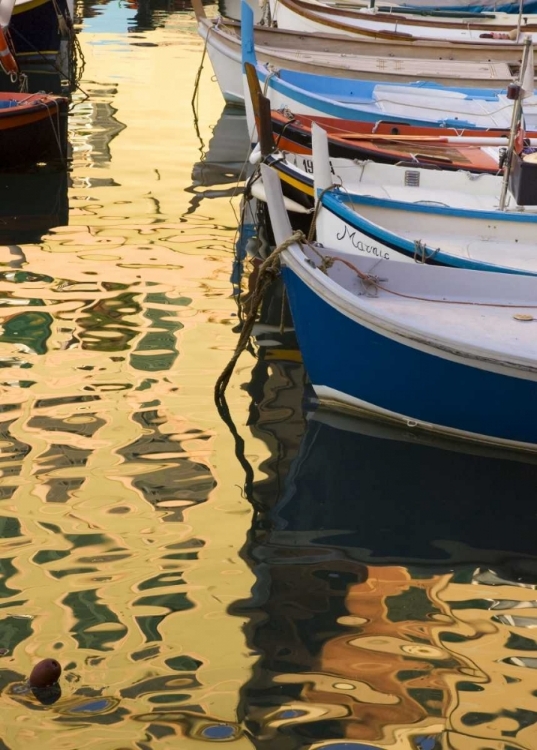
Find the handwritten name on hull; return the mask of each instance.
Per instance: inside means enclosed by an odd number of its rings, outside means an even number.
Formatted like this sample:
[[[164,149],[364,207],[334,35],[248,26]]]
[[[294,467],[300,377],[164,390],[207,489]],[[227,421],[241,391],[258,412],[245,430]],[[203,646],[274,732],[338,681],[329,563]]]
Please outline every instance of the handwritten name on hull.
[[[345,223],[341,230],[336,233],[336,237],[338,241],[348,240],[355,249],[362,253],[372,255],[382,259],[390,259],[390,253],[384,248],[379,248],[378,246],[370,244],[360,239],[361,235],[354,230],[351,230]]]

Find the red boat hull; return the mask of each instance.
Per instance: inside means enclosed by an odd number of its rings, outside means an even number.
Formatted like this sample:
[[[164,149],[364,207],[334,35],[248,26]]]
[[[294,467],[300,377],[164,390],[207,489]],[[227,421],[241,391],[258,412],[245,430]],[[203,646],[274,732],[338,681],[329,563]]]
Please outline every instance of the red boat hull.
[[[28,94],[0,93],[0,170],[26,169],[38,164],[46,163],[65,167],[67,158],[67,116],[68,100],[62,97],[40,94]]]

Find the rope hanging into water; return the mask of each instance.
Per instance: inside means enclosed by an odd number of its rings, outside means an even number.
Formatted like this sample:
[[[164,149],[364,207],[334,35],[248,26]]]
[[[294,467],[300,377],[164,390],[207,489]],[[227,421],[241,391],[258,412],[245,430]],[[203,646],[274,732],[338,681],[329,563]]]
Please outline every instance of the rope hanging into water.
[[[53,117],[51,110],[52,106],[47,104],[46,109],[48,117],[58,149],[58,158],[61,163],[65,165],[67,156],[63,149],[60,134],[61,129],[60,120],[60,109],[58,104],[56,107],[55,120]]]
[[[247,346],[256,320],[258,311],[266,291],[280,273],[280,254],[296,242],[300,245],[308,240],[301,230],[295,232],[286,240],[279,245],[275,249],[263,262],[260,267],[256,286],[249,302],[250,310],[245,320],[234,352],[230,360],[216,381],[214,392],[215,401],[218,406],[224,398],[225,391],[238,359]]]
[[[290,237],[279,245],[275,249],[261,264],[255,288],[250,299],[250,310],[245,320],[234,352],[230,360],[216,381],[214,392],[215,402],[218,408],[225,400],[225,391],[240,355],[247,347],[257,316],[258,311],[266,291],[280,273],[280,254],[296,243],[303,249],[303,245],[308,245],[321,261],[317,269],[326,274],[335,263],[341,263],[354,272],[363,283],[367,292],[371,289],[380,290],[388,294],[402,298],[449,305],[463,305],[485,307],[495,307],[507,309],[537,309],[537,304],[503,304],[496,302],[431,298],[395,291],[384,286],[379,278],[372,274],[363,272],[350,261],[345,258],[323,254],[302,231],[298,229]],[[513,316],[519,320],[529,320],[531,316]]]
[[[201,76],[203,70],[205,58],[207,53],[207,49],[210,35],[213,30],[218,27],[220,21],[217,21],[215,26],[208,27],[206,35],[201,59],[200,64],[197,71],[195,79],[193,92],[191,100],[191,107],[196,108],[197,99],[199,91],[200,82]]]

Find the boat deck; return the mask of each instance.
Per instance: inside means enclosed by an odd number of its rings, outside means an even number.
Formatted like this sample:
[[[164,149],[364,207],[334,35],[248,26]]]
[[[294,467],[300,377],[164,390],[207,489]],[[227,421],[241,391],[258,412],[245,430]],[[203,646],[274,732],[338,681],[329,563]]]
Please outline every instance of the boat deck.
[[[323,247],[322,255],[343,257],[363,273],[369,274],[378,284],[367,284],[345,264],[335,262],[328,271],[329,277],[352,295],[357,306],[357,314],[373,315],[376,320],[403,334],[407,338],[417,337],[423,341],[461,353],[466,351],[502,365],[508,362],[537,374],[537,327],[537,279],[529,276],[519,276],[406,264],[359,258]],[[340,296],[341,306],[348,305],[348,295]],[[521,320],[515,316],[529,316],[531,320]],[[312,259],[319,263],[318,257],[310,251]],[[337,286],[333,292],[338,299]]]
[[[341,54],[325,51],[291,50],[268,45],[256,45],[256,53],[259,59],[269,58],[275,55],[290,62],[298,61],[316,66],[337,67],[344,70],[366,73],[378,73],[409,77],[416,80],[424,78],[450,78],[465,81],[473,80],[490,81],[492,88],[497,80],[510,80],[514,75],[508,64],[503,62],[480,62],[445,60],[428,60],[407,58]]]

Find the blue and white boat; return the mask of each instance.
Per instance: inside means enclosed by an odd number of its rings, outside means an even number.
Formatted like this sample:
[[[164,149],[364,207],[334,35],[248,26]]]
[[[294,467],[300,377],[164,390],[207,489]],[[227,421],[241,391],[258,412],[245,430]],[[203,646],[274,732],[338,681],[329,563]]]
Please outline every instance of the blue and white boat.
[[[371,413],[389,421],[469,439],[533,450],[537,449],[537,335],[532,323],[537,321],[537,279],[531,276],[500,274],[390,262],[376,258],[364,258],[305,243],[293,244],[281,253],[284,278],[296,332],[306,369],[319,400],[333,407]],[[278,177],[268,166],[261,167],[276,244],[280,245],[292,236]]]
[[[306,155],[274,152],[265,160],[279,176],[284,186],[287,210],[307,212],[301,197],[318,201],[315,214],[315,235],[318,242],[355,257],[363,256],[381,259],[494,272],[537,275],[537,205],[519,206],[512,192],[507,191],[504,209],[499,208],[503,177],[495,175],[415,167],[411,164],[391,165],[329,158],[326,132],[314,124],[312,129],[313,159]],[[264,180],[252,184],[252,193],[259,199],[266,200]],[[537,204],[537,185],[533,198]]]
[[[371,122],[383,121],[405,123],[421,126],[434,126],[460,129],[493,128],[510,129],[513,103],[503,89],[463,88],[443,86],[434,82],[388,83],[338,77],[321,76],[279,68],[272,68],[256,61],[253,31],[253,14],[247,3],[242,1],[242,60],[255,66],[259,81],[273,109],[286,109],[296,114],[311,114]],[[537,129],[537,98],[533,93],[524,100],[525,125],[528,131]],[[245,102],[250,133],[255,125],[245,81]]]
[[[412,2],[400,2],[389,5],[390,12],[396,12],[399,8],[402,12],[416,10],[434,13],[475,14],[497,14],[502,13],[513,14],[521,12],[525,15],[537,12],[537,3],[533,0],[527,0],[523,2],[514,2],[507,0],[500,1],[492,0],[436,0],[433,4],[428,0],[412,0]]]
[[[455,43],[448,49],[432,41],[429,46],[395,49],[392,41],[387,41],[381,46],[333,34],[300,34],[257,23],[254,30],[257,60],[275,67],[296,70],[314,74],[369,80],[410,83],[420,80],[432,80],[442,85],[484,88],[501,88],[510,85],[521,53],[520,48],[511,50],[510,59],[490,59],[491,51],[481,51],[480,59],[469,59],[468,53]],[[241,50],[241,23],[222,16],[207,16],[202,0],[192,0],[192,7],[196,16],[198,32],[205,44],[217,82],[224,98],[229,103],[244,105]]]

